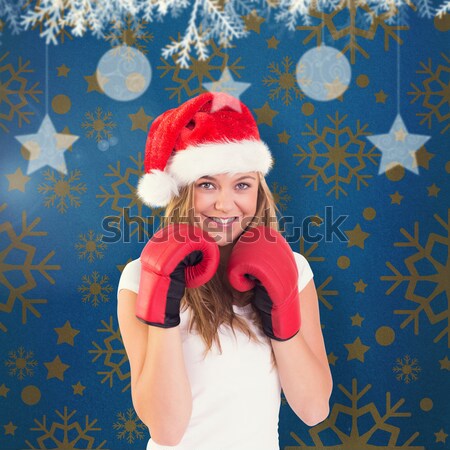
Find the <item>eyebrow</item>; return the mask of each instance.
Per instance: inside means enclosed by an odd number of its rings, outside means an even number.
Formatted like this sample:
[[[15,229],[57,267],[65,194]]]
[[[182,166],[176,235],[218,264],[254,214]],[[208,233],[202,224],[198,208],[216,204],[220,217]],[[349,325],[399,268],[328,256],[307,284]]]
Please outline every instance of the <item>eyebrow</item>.
[[[243,176],[239,178],[236,180],[234,181],[240,181],[244,179],[250,178],[254,180],[256,180],[257,179],[252,176],[246,175],[248,176]],[[199,179],[206,179],[216,181],[216,178],[215,178],[211,176],[204,176]]]

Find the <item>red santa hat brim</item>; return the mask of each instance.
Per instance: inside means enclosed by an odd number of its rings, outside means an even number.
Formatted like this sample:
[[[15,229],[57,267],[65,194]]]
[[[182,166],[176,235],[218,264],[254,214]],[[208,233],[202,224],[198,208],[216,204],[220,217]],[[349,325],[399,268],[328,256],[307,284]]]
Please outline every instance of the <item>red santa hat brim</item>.
[[[165,207],[173,196],[178,196],[180,188],[194,182],[203,176],[209,175],[213,176],[219,174],[233,174],[258,171],[264,175],[268,173],[273,163],[272,157],[269,149],[263,141],[249,140],[243,140],[235,142],[227,141],[203,144],[189,147],[182,151],[178,151],[170,158],[165,171],[153,170],[140,178],[137,191],[139,198],[146,204],[153,207]]]

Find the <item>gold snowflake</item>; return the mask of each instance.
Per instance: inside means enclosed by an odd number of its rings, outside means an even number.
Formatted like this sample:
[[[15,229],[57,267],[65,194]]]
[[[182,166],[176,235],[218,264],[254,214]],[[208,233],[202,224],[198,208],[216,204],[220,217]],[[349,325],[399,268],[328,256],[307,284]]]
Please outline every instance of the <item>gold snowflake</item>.
[[[387,435],[386,441],[390,443],[381,447],[393,450],[398,449],[425,450],[423,446],[413,446],[409,445],[420,435],[417,431],[400,444],[399,439],[404,434],[400,432],[399,422],[400,418],[411,417],[411,413],[399,410],[406,400],[402,399],[391,405],[391,392],[386,392],[386,399],[385,404],[378,408],[374,402],[370,403],[366,401],[363,405],[363,398],[371,388],[370,384],[366,385],[362,390],[358,392],[357,379],[353,378],[351,391],[347,390],[342,384],[337,385],[339,389],[349,401],[344,404],[335,402],[327,419],[308,430],[309,437],[313,442],[312,446],[307,445],[294,431],[289,434],[297,442],[298,446],[287,446],[291,450],[300,450],[320,448],[333,448],[344,450],[378,448],[377,444],[378,436]],[[322,442],[322,435],[335,443],[329,447],[326,446],[326,442]],[[361,426],[361,420],[370,420],[371,427]],[[382,402],[381,397],[377,395],[376,400]]]
[[[49,275],[49,271],[62,269],[59,265],[49,264],[49,260],[54,256],[55,252],[51,251],[40,261],[36,259],[37,249],[33,244],[35,237],[47,236],[47,232],[35,230],[36,225],[40,222],[41,218],[36,218],[28,225],[27,220],[27,213],[23,210],[20,230],[16,233],[15,226],[10,221],[0,222],[0,236],[4,245],[3,249],[0,253],[0,283],[9,295],[4,295],[0,305],[0,313],[11,313],[16,305],[20,303],[22,315],[22,323],[26,325],[28,312],[39,318],[42,314],[36,309],[36,305],[48,303],[46,299],[32,299],[27,297],[28,291],[33,291],[36,287],[45,290],[38,282],[43,277],[53,285],[56,281]],[[6,333],[7,327],[0,321],[0,330]],[[0,213],[4,212],[8,205],[4,204],[0,206]],[[16,255],[16,261],[10,259],[11,253]],[[42,277],[35,278],[38,272]],[[17,273],[21,273],[21,277],[17,277]],[[18,260],[17,255],[22,255]]]
[[[276,204],[281,211],[283,211],[287,210],[287,202],[291,201],[291,196],[287,194],[287,186],[279,186],[278,182],[274,182],[273,181],[271,190]]]
[[[48,184],[40,184],[38,187],[38,192],[48,194],[43,204],[47,207],[54,206],[57,199],[58,201],[57,208],[60,213],[64,213],[67,212],[68,204],[67,199],[70,203],[70,206],[77,207],[81,206],[80,197],[74,194],[81,194],[86,192],[87,188],[85,183],[72,184],[76,181],[79,180],[81,173],[78,169],[71,171],[68,180],[65,179],[66,175],[58,171],[59,179],[56,178],[54,170],[47,169],[44,173],[44,177],[48,181],[52,183]]]
[[[121,381],[129,381],[122,390],[123,393],[131,387],[130,378],[130,373],[128,360],[120,333],[119,329],[113,327],[113,320],[111,315],[108,324],[102,320],[101,322],[104,327],[96,330],[101,333],[106,333],[107,337],[103,341],[103,348],[95,342],[93,342],[95,349],[89,350],[89,354],[96,354],[92,361],[94,362],[103,355],[103,363],[107,370],[96,372],[100,375],[105,375],[101,381],[103,383],[109,380],[109,387],[113,386],[114,375]]]
[[[164,212],[164,208],[152,208],[152,214],[144,217],[143,212],[143,204],[136,195],[136,188],[138,180],[144,173],[144,163],[141,152],[139,153],[137,159],[132,156],[130,158],[135,167],[127,167],[122,174],[121,161],[118,161],[116,167],[109,165],[110,172],[105,174],[106,177],[117,179],[110,185],[111,191],[106,190],[102,185],[100,188],[103,193],[95,196],[104,199],[99,206],[103,206],[107,201],[111,201],[111,208],[118,214],[110,219],[117,223],[117,227],[122,233],[122,239],[126,242],[137,233],[139,236],[139,241],[143,242],[145,236],[149,237],[153,235],[154,229],[155,219],[160,218]],[[130,212],[135,205],[137,210],[132,216]],[[122,219],[123,217],[124,229],[122,229]],[[133,222],[136,226],[130,227]]]
[[[153,35],[145,31],[146,21],[142,20],[138,20],[129,14],[125,17],[125,25],[121,22],[118,21],[114,22],[110,33],[105,36],[105,40],[111,42],[114,48],[123,48],[123,46],[127,46],[129,48],[135,48],[144,54],[147,54],[147,50],[144,45],[149,41],[153,40]],[[132,60],[135,53],[127,49],[124,53],[120,52],[120,55],[125,57],[128,60]]]
[[[424,74],[428,77],[423,82],[423,91],[413,83],[411,84],[415,91],[407,93],[414,96],[412,103],[423,96],[423,107],[429,110],[427,113],[418,113],[415,115],[423,117],[420,123],[428,122],[428,128],[431,128],[433,117],[440,123],[447,124],[441,131],[441,135],[450,129],[450,114],[448,105],[450,101],[450,83],[449,79],[450,69],[450,60],[444,53],[440,54],[447,64],[439,64],[437,68],[433,71],[431,57],[428,61],[428,65],[422,62],[420,64],[423,70],[418,70],[417,73]]]
[[[293,155],[299,158],[297,166],[309,159],[308,168],[317,172],[312,175],[305,174],[301,176],[308,179],[306,187],[314,183],[314,190],[317,190],[319,181],[328,184],[333,183],[332,187],[326,194],[335,193],[335,198],[339,199],[339,194],[349,195],[342,185],[350,185],[352,181],[356,179],[356,188],[359,192],[361,184],[368,186],[367,179],[374,176],[363,173],[367,168],[369,163],[376,165],[376,159],[381,156],[373,146],[371,150],[366,150],[367,141],[360,138],[369,134],[366,130],[367,124],[361,127],[358,119],[355,133],[349,126],[341,127],[348,116],[340,117],[337,111],[335,118],[327,115],[328,119],[332,122],[333,127],[326,126],[319,132],[316,118],[313,126],[306,124],[306,128],[310,130],[301,134],[314,137],[308,144],[309,152],[298,145],[300,152]]]
[[[36,360],[32,359],[34,355],[32,351],[25,351],[24,347],[20,347],[15,351],[8,352],[9,360],[5,361],[5,366],[9,367],[9,374],[12,376],[16,376],[19,380],[23,380],[26,376],[30,376],[30,377],[34,375],[34,368],[38,364]]]
[[[327,29],[335,41],[342,39],[347,39],[347,43],[342,51],[343,54],[350,52],[350,58],[351,64],[355,64],[356,60],[356,53],[359,53],[367,59],[369,55],[361,46],[357,40],[362,38],[368,40],[374,40],[377,32],[380,29],[384,31],[385,52],[389,50],[389,46],[390,38],[400,46],[403,42],[397,33],[399,30],[408,30],[407,26],[389,24],[398,13],[394,5],[387,11],[380,14],[376,14],[365,1],[346,0],[342,0],[329,14],[314,8],[309,11],[309,15],[317,19],[321,23],[311,26],[296,26],[298,30],[310,31],[309,35],[302,41],[304,45],[316,36],[317,46],[322,43],[323,34],[323,30]],[[371,17],[371,21],[364,21],[369,26],[365,28],[360,28],[361,20],[358,20],[358,13]],[[343,16],[346,18],[344,26],[336,26],[334,19],[337,17],[341,21]],[[412,6],[408,1],[408,6]]]
[[[117,438],[121,440],[126,438],[127,442],[130,444],[134,443],[136,438],[142,440],[146,435],[143,433],[147,431],[147,427],[140,420],[137,416],[133,408],[129,408],[126,413],[119,412],[117,415],[118,421],[113,424],[113,428],[118,431]]]
[[[177,55],[171,55],[172,62],[168,61],[161,57],[161,60],[165,65],[156,67],[163,71],[161,78],[165,77],[168,73],[172,73],[172,80],[179,86],[164,88],[169,91],[172,91],[169,98],[178,97],[178,103],[181,103],[181,95],[184,90],[189,98],[206,91],[202,85],[207,81],[216,82],[221,76],[226,67],[237,77],[240,78],[239,70],[241,70],[245,67],[237,65],[241,58],[236,59],[233,63],[229,63],[229,55],[223,51],[223,46],[217,46],[213,40],[210,40],[212,53],[203,61],[189,55],[190,62],[188,68],[183,68],[176,63]],[[179,34],[178,40],[181,39]],[[175,39],[171,38],[172,42]]]
[[[107,295],[113,291],[113,287],[107,283],[109,279],[107,275],[103,275],[100,279],[100,274],[95,270],[91,275],[91,277],[83,274],[82,280],[85,283],[78,287],[78,291],[84,293],[82,300],[85,303],[90,301],[95,308],[100,304],[100,301],[105,302],[104,303],[109,301],[109,296]]]
[[[331,302],[327,300],[327,297],[336,296],[340,295],[338,290],[330,290],[328,287],[331,282],[332,282],[333,278],[332,276],[328,276],[321,284],[316,287],[318,298],[321,303],[329,310],[333,309]],[[312,243],[307,249],[305,243],[306,243],[305,239],[301,236],[300,240],[298,252],[302,255],[307,259],[309,263],[314,262],[325,262],[325,256],[314,255],[319,246],[318,242]]]
[[[82,123],[82,128],[89,129],[86,133],[86,137],[91,138],[95,135],[96,143],[106,138],[108,139],[112,137],[111,129],[115,128],[117,124],[111,120],[112,114],[111,112],[103,113],[101,106],[96,108],[95,115],[91,112],[84,113],[87,120]]]
[[[16,70],[13,64],[5,61],[10,52],[6,52],[0,58],[0,75],[1,79],[0,86],[0,104],[2,104],[2,109],[0,112],[0,129],[8,133],[9,129],[6,125],[6,121],[12,122],[14,118],[17,118],[18,127],[22,127],[23,122],[30,123],[29,117],[34,115],[33,111],[24,109],[31,106],[31,100],[39,102],[37,95],[43,92],[37,89],[39,82],[31,86],[25,75],[35,71],[29,68],[30,61],[23,63],[21,57],[18,58],[18,66]]]
[[[270,90],[269,96],[272,100],[276,98],[278,99],[281,91],[283,91],[283,103],[288,106],[292,101],[291,91],[293,91],[296,99],[303,99],[305,96],[303,92],[298,87],[296,78],[295,67],[291,71],[291,67],[293,63],[290,57],[286,56],[282,62],[283,68],[283,72],[280,68],[278,63],[272,62],[269,66],[269,71],[276,75],[263,78],[263,83],[268,86],[277,86]]]
[[[102,235],[100,234],[94,237],[94,231],[89,229],[88,235],[84,234],[80,234],[79,238],[81,242],[76,243],[75,247],[79,252],[79,259],[87,259],[90,264],[97,258],[102,260],[104,256],[103,252],[106,248],[106,243],[102,242]]]
[[[403,358],[397,358],[395,362],[398,364],[393,367],[393,372],[397,373],[396,379],[400,381],[403,380],[407,385],[412,381],[416,381],[418,378],[417,374],[422,370],[418,365],[418,360],[414,358],[412,361],[410,357],[411,356],[407,355]]]
[[[77,412],[75,409],[69,415],[67,407],[64,407],[64,414],[57,410],[55,411],[61,422],[57,420],[47,425],[47,416],[44,415],[42,421],[33,419],[37,426],[30,430],[43,433],[36,439],[36,447],[26,439],[25,443],[34,450],[49,448],[66,449],[81,449],[88,450],[86,449],[99,450],[105,448],[106,440],[98,444],[94,443],[96,438],[89,434],[93,432],[100,432],[102,428],[94,427],[98,419],[89,420],[89,416],[87,414],[84,421],[71,421],[73,417]]]
[[[407,273],[403,273],[388,261],[386,265],[394,275],[380,276],[381,280],[395,283],[385,292],[389,296],[399,285],[406,283],[406,291],[401,297],[411,304],[411,308],[395,310],[394,313],[406,316],[400,327],[405,328],[408,324],[413,323],[415,336],[419,334],[419,319],[421,315],[425,316],[430,324],[434,326],[439,325],[441,329],[433,341],[435,343],[446,337],[446,344],[450,349],[450,285],[448,281],[450,270],[450,209],[447,209],[447,222],[437,214],[433,215],[434,219],[440,224],[443,230],[442,234],[434,233],[429,234],[424,245],[419,242],[419,222],[415,222],[413,235],[403,228],[399,229],[407,241],[394,243],[394,247],[404,247],[412,249],[413,253],[405,259],[404,264]],[[425,271],[423,267],[431,268]],[[445,251],[440,252],[442,246]],[[442,310],[442,305],[446,306]]]

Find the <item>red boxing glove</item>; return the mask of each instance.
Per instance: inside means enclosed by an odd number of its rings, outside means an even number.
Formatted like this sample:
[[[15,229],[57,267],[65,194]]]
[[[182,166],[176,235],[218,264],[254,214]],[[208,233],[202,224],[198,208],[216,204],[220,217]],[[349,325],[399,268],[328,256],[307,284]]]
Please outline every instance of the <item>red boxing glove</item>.
[[[220,257],[217,243],[204,231],[198,227],[180,223],[172,224],[156,233],[146,245],[140,256],[141,266],[141,273],[135,313],[138,319],[150,325],[166,328],[176,327],[180,322],[180,303],[186,287],[193,288],[201,286],[210,280],[217,271]]]
[[[282,235],[275,230],[264,226],[260,226],[250,229],[240,236],[233,249],[228,263],[227,272],[230,283],[236,290],[243,292],[255,288],[255,296],[253,303],[260,313],[265,334],[271,338],[280,341],[289,340],[297,334],[301,325],[298,285],[298,270],[292,250]]]

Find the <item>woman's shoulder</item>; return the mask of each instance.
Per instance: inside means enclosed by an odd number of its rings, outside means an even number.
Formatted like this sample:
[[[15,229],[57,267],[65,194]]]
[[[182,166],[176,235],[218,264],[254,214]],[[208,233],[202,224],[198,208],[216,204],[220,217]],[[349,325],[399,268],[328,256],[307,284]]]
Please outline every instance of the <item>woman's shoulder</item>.
[[[293,252],[297,265],[298,266],[302,267],[308,265],[309,267],[309,264],[306,258],[301,254],[297,252],[293,251]]]
[[[309,263],[304,256],[297,252],[293,251],[294,256],[297,266],[299,275],[298,282],[298,286],[300,292],[308,283],[312,279],[314,275]]]
[[[141,262],[139,258],[129,262],[124,268],[120,277],[118,286],[117,293],[119,293],[121,289],[127,289],[137,293],[139,288],[140,273],[141,267]]]

